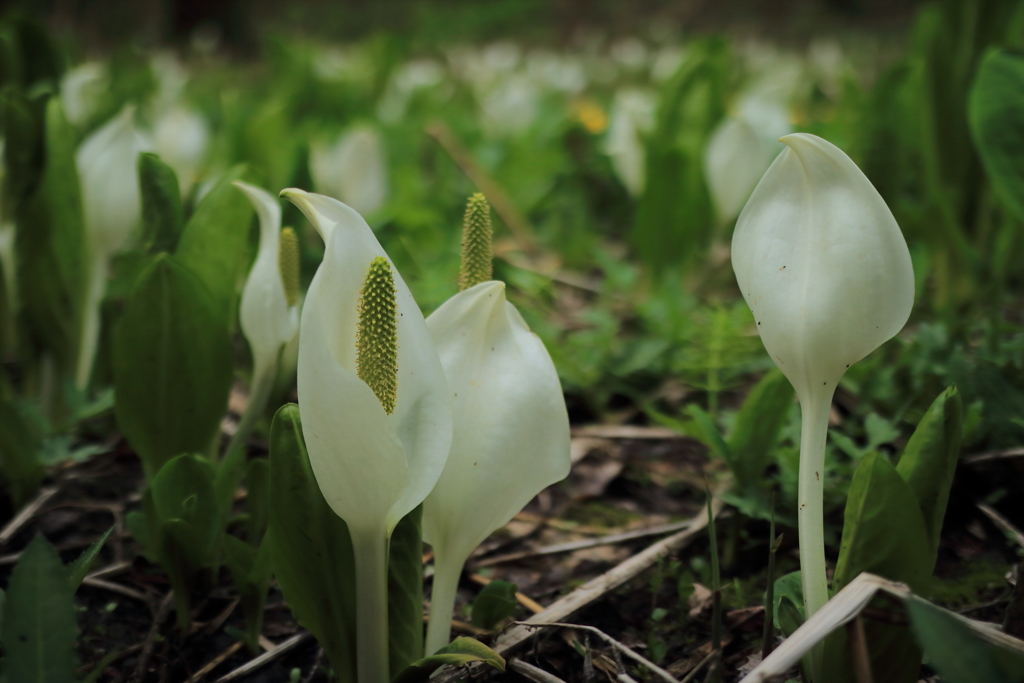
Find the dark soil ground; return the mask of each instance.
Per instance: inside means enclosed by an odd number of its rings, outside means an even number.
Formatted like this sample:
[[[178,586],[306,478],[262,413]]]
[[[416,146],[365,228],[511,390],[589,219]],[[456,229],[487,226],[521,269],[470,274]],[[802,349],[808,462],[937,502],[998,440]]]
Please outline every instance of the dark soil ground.
[[[136,542],[125,532],[124,515],[138,506],[142,475],[138,459],[120,441],[113,451],[52,472],[48,483],[59,491],[0,551],[0,585],[5,585],[17,555],[37,532],[44,534],[69,562],[113,524],[116,528],[93,569],[114,571],[82,586],[77,593],[81,632],[77,647],[83,676],[110,652],[120,653],[98,679],[103,682],[177,683],[217,680],[253,658],[229,633],[245,627],[226,568],[204,594],[196,594],[192,627],[184,634],[174,627],[173,610],[160,609],[170,585],[162,570],[139,556]],[[461,601],[471,602],[483,577],[513,581],[524,597],[516,618],[528,618],[531,604],[545,606],[659,539],[659,535],[553,554],[536,554],[541,548],[690,519],[702,510],[706,475],[714,480],[721,472],[701,444],[686,438],[666,438],[662,430],[608,426],[573,429],[573,472],[569,479],[543,492],[509,526],[495,534],[471,560],[463,577]],[[975,503],[997,497],[992,506],[1016,525],[1024,522],[1024,499],[1020,494],[1024,457],[1007,457],[980,463],[961,462],[947,514],[933,599],[978,619],[1001,622],[1010,590],[1006,576],[1023,550],[978,510]],[[710,601],[702,586],[708,583],[709,551],[705,534],[696,542],[575,615],[574,622],[592,625],[659,663],[680,680],[710,651]],[[725,615],[724,681],[734,681],[751,656],[760,651],[769,530],[765,523],[726,513],[719,520]],[[568,681],[615,680],[619,669],[609,648],[589,638],[592,672],[585,664],[586,639],[582,633],[546,628],[527,642],[517,655]],[[285,683],[296,667],[303,681],[327,681],[326,663],[312,638],[261,668],[235,680],[244,683]],[[302,632],[275,586],[271,587],[262,634],[274,645]],[[796,529],[780,528],[785,540],[778,557],[777,576],[797,568]],[[250,455],[266,455],[265,445],[255,441]],[[630,675],[641,681],[646,673],[627,664]],[[144,670],[135,676],[145,649],[150,651]],[[692,582],[702,585],[685,591],[681,602],[679,586]],[[471,634],[486,641],[494,635],[468,628]],[[220,657],[219,663],[197,678],[197,672]],[[457,609],[456,619],[469,620]]]

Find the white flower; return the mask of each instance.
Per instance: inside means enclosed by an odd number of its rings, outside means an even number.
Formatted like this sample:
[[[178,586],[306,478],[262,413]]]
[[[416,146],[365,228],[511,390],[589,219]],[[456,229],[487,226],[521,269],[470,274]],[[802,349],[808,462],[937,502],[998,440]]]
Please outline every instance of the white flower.
[[[646,148],[642,137],[653,128],[656,103],[654,95],[648,91],[630,88],[617,91],[612,107],[607,137],[605,143],[605,150],[611,159],[614,170],[629,192],[634,196],[642,194],[645,183],[646,167]]]
[[[180,188],[183,194],[200,178],[202,168],[210,138],[210,128],[205,118],[197,112],[179,105],[173,105],[159,116],[154,127],[155,148],[162,160],[174,169],[178,177]]]
[[[388,165],[383,141],[377,130],[365,125],[358,125],[349,130],[330,145],[316,143],[311,146],[310,159],[310,171],[317,191],[339,199],[361,214],[370,214],[383,206],[388,194]]]
[[[786,108],[774,99],[753,96],[745,98],[740,104],[738,112],[722,121],[710,136],[704,155],[705,176],[721,222],[727,223],[737,216],[756,184],[783,147],[778,139],[791,131]]]
[[[542,489],[564,478],[570,470],[568,417],[558,375],[542,341],[530,331],[517,310],[506,301],[504,283],[488,280],[451,297],[427,319],[427,325],[441,361],[453,400],[454,432],[451,450],[442,475],[424,503],[423,538],[432,545],[437,559],[426,652],[432,653],[447,643],[459,574],[470,553],[494,531],[508,522]]]
[[[109,79],[106,65],[98,62],[86,62],[68,70],[60,81],[60,94],[67,120],[72,124],[77,126],[86,123],[97,110],[109,87]]]

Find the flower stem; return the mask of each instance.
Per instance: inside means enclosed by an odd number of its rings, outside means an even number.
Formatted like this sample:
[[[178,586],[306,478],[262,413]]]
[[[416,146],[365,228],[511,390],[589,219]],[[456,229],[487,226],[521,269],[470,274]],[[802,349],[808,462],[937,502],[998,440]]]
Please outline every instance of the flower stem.
[[[435,547],[435,569],[432,588],[429,619],[426,637],[425,655],[429,656],[441,648],[449,644],[451,625],[459,581],[465,560],[465,558],[455,558],[443,548]]]
[[[269,361],[256,361],[254,369],[248,404],[236,431],[231,440],[225,453],[225,461],[238,449],[244,450],[244,446],[263,413],[275,382],[277,370],[276,358]]]
[[[823,500],[823,482],[825,458],[825,447],[833,390],[813,391],[811,396],[801,397],[802,419],[798,489],[799,552],[805,612],[805,619],[809,618],[828,602],[828,594],[824,547]],[[811,652],[812,670],[812,680],[817,680],[821,654],[819,647]]]
[[[350,527],[355,566],[356,600],[356,631],[357,677],[358,683],[386,683],[390,682],[389,665],[388,600],[387,585],[387,555],[388,539],[384,528],[366,530]]]
[[[92,260],[87,277],[87,285],[84,302],[79,351],[76,368],[75,383],[78,390],[84,392],[87,387],[91,374],[99,340],[101,318],[100,309],[105,289],[108,272],[108,262],[105,254],[98,254]]]

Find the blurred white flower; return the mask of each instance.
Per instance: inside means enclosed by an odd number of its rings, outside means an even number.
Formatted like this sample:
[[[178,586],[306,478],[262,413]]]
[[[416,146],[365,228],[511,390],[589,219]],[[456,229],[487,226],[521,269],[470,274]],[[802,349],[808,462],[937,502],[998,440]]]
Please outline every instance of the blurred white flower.
[[[392,74],[384,94],[378,107],[378,115],[383,122],[392,123],[399,121],[404,117],[410,100],[418,91],[431,88],[439,84],[444,80],[445,72],[443,66],[434,60],[426,59],[417,59],[403,64],[396,68]]]
[[[493,134],[497,135],[522,133],[530,127],[538,114],[540,98],[540,92],[536,84],[524,74],[518,73],[501,80],[480,102],[484,127]]]
[[[635,37],[629,37],[618,41],[611,46],[610,53],[613,60],[625,70],[634,72],[639,71],[647,65],[649,56],[649,52],[645,44]]]
[[[837,99],[841,96],[843,75],[846,69],[846,60],[841,46],[837,41],[828,39],[818,39],[812,42],[808,50],[807,61],[809,67],[816,77],[817,81],[823,92],[833,99]]]
[[[611,112],[608,133],[605,142],[605,150],[611,159],[614,170],[629,192],[635,196],[642,194],[645,183],[646,157],[643,135],[653,128],[656,99],[654,93],[629,87],[616,93]]]
[[[659,49],[653,60],[651,71],[651,78],[656,83],[660,83],[666,81],[674,75],[682,64],[686,56],[686,50],[684,46],[676,44],[670,44]]]
[[[165,163],[172,167],[177,174],[181,191],[183,195],[200,177],[211,135],[209,125],[204,117],[195,111],[176,104],[159,116],[154,127],[154,140],[156,151]]]
[[[313,143],[310,152],[310,171],[317,192],[339,199],[362,215],[370,214],[383,206],[388,194],[388,165],[383,141],[377,130],[367,125],[357,125],[343,134],[332,144]]]
[[[79,126],[86,122],[97,110],[108,90],[109,81],[107,65],[97,62],[87,62],[69,69],[63,76],[60,83],[60,95],[67,120],[73,125]]]
[[[569,94],[577,94],[583,90],[587,84],[586,74],[578,60],[568,56],[546,51],[539,50],[528,53],[526,64],[526,72],[533,81],[542,85],[548,89]]]
[[[152,145],[134,124],[135,106],[129,104],[115,117],[84,140],[76,152],[85,226],[87,287],[76,377],[76,386],[84,391],[90,377],[100,331],[99,310],[105,288],[110,258],[127,247],[141,221],[141,201],[136,161],[140,152],[152,150]]]
[[[704,155],[705,175],[720,222],[728,223],[737,216],[761,177],[784,146],[778,139],[790,133],[791,129],[786,108],[772,98],[746,97],[741,102],[737,112],[723,120],[710,136]]]

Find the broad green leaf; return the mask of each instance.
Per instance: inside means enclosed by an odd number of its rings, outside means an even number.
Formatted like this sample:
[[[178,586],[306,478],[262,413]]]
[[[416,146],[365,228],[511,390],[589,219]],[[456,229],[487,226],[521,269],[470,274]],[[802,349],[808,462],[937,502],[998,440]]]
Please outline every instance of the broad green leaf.
[[[4,610],[4,648],[3,673],[7,683],[68,683],[73,680],[75,664],[74,642],[77,635],[77,615],[73,598],[74,592],[68,582],[68,572],[57,553],[45,538],[37,536],[29,545],[16,566],[9,582]]]
[[[347,525],[330,509],[321,492],[311,469],[303,439],[298,405],[288,404],[279,409],[272,423],[270,445],[270,516],[267,537],[270,543],[271,559],[277,581],[297,621],[311,632],[324,649],[335,673],[341,683],[355,682],[355,618],[354,561]]]
[[[787,638],[791,635],[803,624],[804,620],[802,611],[788,594],[778,597],[775,619],[780,630]]]
[[[68,581],[73,593],[79,587],[87,574],[93,562],[96,558],[115,527],[111,527],[96,541],[92,544],[75,559],[68,567]]]
[[[389,668],[392,678],[422,656],[424,649],[423,608],[423,548],[421,528],[422,503],[399,522],[391,536],[388,562],[389,628]]]
[[[173,588],[179,628],[187,628],[191,620],[191,589],[197,575],[201,570],[214,564],[224,519],[217,502],[214,487],[214,468],[210,463],[196,456],[185,454],[174,458],[165,464],[151,482],[152,508],[147,508],[146,515],[153,514],[158,520],[159,562],[168,574]]]
[[[844,515],[844,528],[832,588],[833,593],[838,592],[860,573],[867,571],[889,579],[906,583],[918,593],[926,588],[934,561],[930,557],[928,534],[915,493],[884,456],[871,452],[859,463],[851,483]]]
[[[393,679],[392,683],[422,683],[428,680],[432,673],[442,666],[449,665],[454,666],[479,661],[484,662],[501,671],[505,671],[505,660],[495,652],[475,639],[464,637],[458,637],[453,642],[434,653],[415,662],[402,671]]]
[[[1024,55],[1006,50],[990,49],[983,58],[972,86],[968,103],[968,113],[973,140],[986,172],[1001,199],[1018,220],[1024,220]]]
[[[919,598],[914,597],[906,603],[913,633],[925,654],[928,664],[940,674],[946,683],[1013,683],[1024,679],[1024,660],[1017,654],[997,648],[983,642],[952,614]]]
[[[26,420],[9,401],[0,396],[0,473],[8,483],[15,508],[19,508],[28,501],[38,488],[45,472],[38,458],[42,442]]]
[[[236,317],[240,285],[251,259],[250,232],[252,225],[253,209],[249,201],[231,183],[245,174],[245,166],[236,166],[227,173],[202,200],[184,228],[177,246],[176,257],[200,279],[211,294],[216,311],[228,329],[233,329]]]
[[[2,203],[0,207],[0,220],[11,221],[20,213],[21,206],[30,196],[37,184],[45,163],[45,142],[43,138],[45,122],[39,103],[28,100],[20,90],[7,87],[0,96],[0,120],[3,124],[4,138],[3,161],[6,168],[2,181]]]
[[[211,564],[215,561],[214,553],[222,530],[223,518],[220,514],[214,490],[214,467],[203,458],[189,454],[183,454],[172,459],[163,466],[151,483],[152,497],[155,511],[162,523],[179,522],[173,526],[173,533],[186,552],[188,565],[197,569]]]
[[[774,586],[775,627],[785,631],[780,615],[780,607],[784,597],[796,608],[799,619],[798,625],[803,622],[804,607],[801,571],[795,571],[778,578]]]
[[[853,478],[844,515],[845,520],[839,556],[833,580],[833,592],[838,592],[862,572],[870,572],[889,579],[906,583],[918,593],[926,588],[934,563],[926,528],[915,493],[885,457],[876,453],[868,453],[860,462]],[[878,683],[915,683],[920,665],[920,652],[905,629],[878,622],[867,622],[864,627],[875,678]],[[826,681],[853,681],[845,631],[836,631],[826,641],[825,653]]]
[[[793,403],[794,390],[788,379],[779,370],[775,369],[764,376],[752,390],[738,413],[734,427],[727,442],[732,459],[732,468],[741,486],[756,484],[764,470],[770,463],[769,455],[781,429],[784,425]]]
[[[176,248],[183,229],[184,219],[178,180],[173,170],[154,153],[141,153],[138,158],[138,168],[142,210],[142,243],[147,251],[151,253],[165,252],[172,253]]]
[[[145,270],[136,284],[115,334],[113,364],[116,393],[115,413],[122,432],[141,457],[148,478],[152,478],[170,458],[185,452],[205,452],[218,431],[226,406],[232,380],[232,351],[226,324],[200,280],[175,258],[161,253]]]
[[[515,584],[505,581],[495,580],[485,586],[474,601],[471,614],[471,620],[474,625],[487,630],[493,630],[501,621],[512,616],[517,608],[516,594],[517,588]]]
[[[914,494],[919,504],[928,534],[930,562],[928,566],[928,575],[933,571],[937,555],[944,516],[960,450],[962,403],[956,387],[950,387],[937,397],[919,423],[908,443],[895,469]]]

